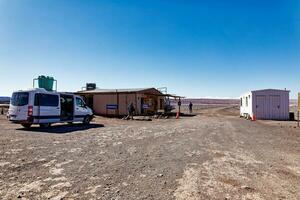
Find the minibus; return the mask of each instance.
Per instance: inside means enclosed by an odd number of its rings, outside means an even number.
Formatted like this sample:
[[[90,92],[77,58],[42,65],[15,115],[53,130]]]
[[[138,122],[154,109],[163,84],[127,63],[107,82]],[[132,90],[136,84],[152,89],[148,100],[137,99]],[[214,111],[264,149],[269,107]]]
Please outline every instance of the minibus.
[[[81,122],[84,124],[89,124],[93,117],[93,113],[91,109],[86,105],[84,101],[80,96],[69,93],[51,92],[46,90],[42,88],[36,88],[36,89],[17,91],[13,93],[11,99],[9,109],[7,116],[11,122],[20,124],[26,128],[30,128],[32,124],[38,124],[44,128],[49,127],[51,124],[65,122],[70,123],[77,122]]]

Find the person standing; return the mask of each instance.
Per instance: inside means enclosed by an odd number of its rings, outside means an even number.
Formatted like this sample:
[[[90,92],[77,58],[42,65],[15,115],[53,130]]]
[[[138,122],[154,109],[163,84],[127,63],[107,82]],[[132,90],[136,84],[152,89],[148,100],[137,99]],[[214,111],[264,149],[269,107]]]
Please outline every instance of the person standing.
[[[128,114],[127,119],[132,119],[133,121],[133,115],[135,111],[135,109],[133,103],[130,103],[129,107],[128,105]]]
[[[189,104],[189,109],[190,115],[193,111],[193,105],[191,101]]]

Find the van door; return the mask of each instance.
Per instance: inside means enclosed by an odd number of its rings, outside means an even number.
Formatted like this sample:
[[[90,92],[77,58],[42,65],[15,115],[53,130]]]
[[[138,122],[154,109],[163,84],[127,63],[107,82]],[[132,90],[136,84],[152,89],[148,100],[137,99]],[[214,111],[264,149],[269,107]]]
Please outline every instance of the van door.
[[[84,101],[79,97],[75,97],[75,111],[74,115],[75,121],[83,121],[85,117],[88,113],[87,111],[87,107]]]
[[[27,92],[14,92],[12,96],[9,109],[9,119],[13,121],[18,121],[27,120],[28,116],[29,95],[29,93]]]
[[[74,96],[72,95],[60,94],[60,99],[61,117],[61,121],[73,121],[74,113]]]
[[[60,112],[59,95],[57,94],[50,94],[39,93],[35,94],[35,106],[37,106],[37,115],[33,117],[36,119],[38,119],[38,123],[52,123],[59,122],[60,120]]]

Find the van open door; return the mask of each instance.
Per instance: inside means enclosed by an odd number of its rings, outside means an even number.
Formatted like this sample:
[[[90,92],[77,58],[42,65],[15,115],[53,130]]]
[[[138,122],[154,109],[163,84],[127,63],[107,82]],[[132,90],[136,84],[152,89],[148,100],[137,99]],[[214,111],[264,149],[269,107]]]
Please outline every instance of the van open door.
[[[61,94],[60,97],[60,104],[61,108],[60,113],[60,120],[63,121],[73,121],[74,117],[74,96],[72,95]]]

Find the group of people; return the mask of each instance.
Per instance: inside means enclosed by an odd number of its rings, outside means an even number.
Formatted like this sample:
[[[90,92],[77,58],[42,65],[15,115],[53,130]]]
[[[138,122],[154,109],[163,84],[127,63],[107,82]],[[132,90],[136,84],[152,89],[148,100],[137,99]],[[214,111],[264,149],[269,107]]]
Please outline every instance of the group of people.
[[[130,119],[134,120],[133,119],[133,118],[135,111],[136,111],[133,103],[130,103],[127,109],[128,113],[128,114],[126,118],[127,119],[129,120]],[[193,111],[193,104],[194,103],[190,102],[188,108],[189,106],[189,112],[192,113]],[[179,104],[178,103],[179,107],[181,105],[181,101],[179,106]]]

